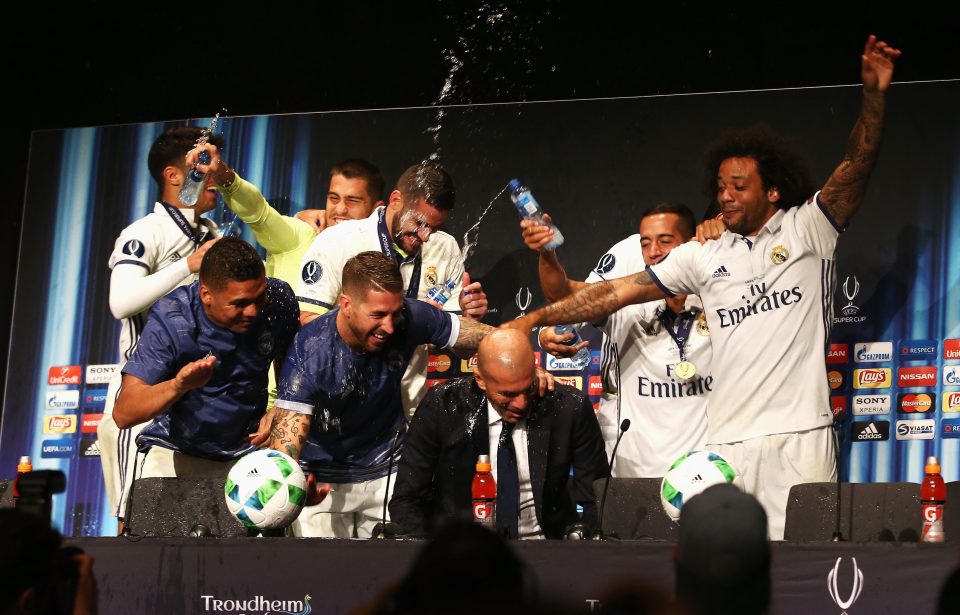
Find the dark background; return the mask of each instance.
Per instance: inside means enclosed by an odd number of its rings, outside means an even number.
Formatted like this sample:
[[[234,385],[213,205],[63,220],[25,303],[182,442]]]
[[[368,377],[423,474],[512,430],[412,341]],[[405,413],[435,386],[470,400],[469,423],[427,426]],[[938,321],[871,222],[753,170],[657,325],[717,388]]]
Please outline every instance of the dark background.
[[[957,10],[922,2],[902,4],[896,13],[878,11],[878,3],[678,3],[662,6],[640,3],[629,11],[614,3],[433,1],[427,2],[280,3],[244,15],[244,5],[217,3],[207,6],[184,3],[150,6],[83,1],[64,8],[39,3],[18,5],[2,23],[7,139],[3,152],[3,206],[0,233],[2,299],[0,303],[0,345],[7,347],[21,224],[46,224],[44,212],[22,212],[30,133],[34,130],[209,116],[223,106],[231,116],[412,106],[650,95],[845,84],[857,81],[859,51],[871,31],[905,51],[895,74],[898,82],[960,77],[956,48],[960,33]],[[451,68],[451,54],[463,62],[447,98],[439,95]]]

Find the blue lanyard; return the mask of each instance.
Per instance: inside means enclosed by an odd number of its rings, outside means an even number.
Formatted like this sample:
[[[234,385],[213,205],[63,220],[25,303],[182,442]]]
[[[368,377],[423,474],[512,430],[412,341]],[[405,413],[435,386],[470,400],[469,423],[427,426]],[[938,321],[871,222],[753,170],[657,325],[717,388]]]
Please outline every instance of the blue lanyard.
[[[675,319],[671,319],[667,317],[663,308],[658,308],[657,313],[658,318],[678,347],[679,353],[680,361],[686,361],[685,345],[693,326],[696,316],[692,311],[684,311],[677,315]],[[675,320],[677,326],[675,332],[672,325]]]
[[[392,257],[399,266],[413,260],[414,266],[409,286],[406,293],[406,297],[412,299],[417,299],[419,290],[422,259],[419,253],[414,257],[403,257],[395,250],[393,242],[386,225],[385,218],[386,208],[381,208],[378,215],[378,237],[380,244],[381,250],[384,255]]]
[[[200,247],[204,243],[211,238],[210,231],[201,225],[202,218],[198,218],[198,228],[194,229],[179,210],[175,207],[165,202],[160,202],[168,214],[184,235],[194,242],[195,249]],[[204,228],[202,234],[198,229]]]

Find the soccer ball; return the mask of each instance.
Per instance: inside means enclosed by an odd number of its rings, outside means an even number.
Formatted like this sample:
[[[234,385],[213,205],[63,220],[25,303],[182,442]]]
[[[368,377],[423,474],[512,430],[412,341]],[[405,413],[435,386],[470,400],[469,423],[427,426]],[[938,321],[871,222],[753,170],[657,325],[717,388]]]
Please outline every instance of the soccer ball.
[[[719,454],[708,451],[694,451],[682,456],[672,464],[661,483],[661,501],[665,512],[675,522],[679,521],[681,509],[684,503],[710,486],[722,483],[732,483],[737,475],[736,470]]]
[[[227,507],[237,520],[247,527],[262,530],[285,528],[298,516],[306,500],[306,480],[303,472],[295,461],[287,455],[278,451],[265,449],[249,453],[237,461],[228,474],[224,489]]]

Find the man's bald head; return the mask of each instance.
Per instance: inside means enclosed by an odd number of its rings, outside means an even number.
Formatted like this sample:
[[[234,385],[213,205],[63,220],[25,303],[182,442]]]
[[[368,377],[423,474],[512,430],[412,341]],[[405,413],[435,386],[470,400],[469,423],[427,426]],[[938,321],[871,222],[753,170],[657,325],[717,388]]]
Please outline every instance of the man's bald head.
[[[475,376],[478,385],[506,423],[514,423],[521,419],[529,408],[530,396],[534,382],[535,370],[533,350],[527,335],[512,329],[498,329],[488,335],[482,340],[478,349],[478,361]]]
[[[499,372],[505,370],[512,372],[525,371],[532,372],[534,367],[534,356],[531,344],[527,336],[515,329],[498,329],[486,336],[481,342],[478,349],[478,368],[485,373],[493,371]]]

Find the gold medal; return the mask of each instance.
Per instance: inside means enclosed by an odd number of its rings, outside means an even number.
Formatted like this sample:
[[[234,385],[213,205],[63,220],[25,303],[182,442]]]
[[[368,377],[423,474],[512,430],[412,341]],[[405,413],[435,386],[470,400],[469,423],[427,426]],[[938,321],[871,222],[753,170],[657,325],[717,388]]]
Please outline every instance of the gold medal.
[[[682,380],[685,381],[689,380],[696,375],[696,368],[692,362],[684,360],[677,363],[674,367],[674,371],[677,377]]]

